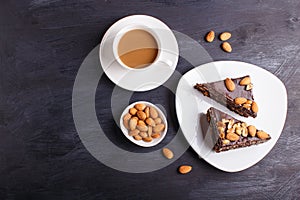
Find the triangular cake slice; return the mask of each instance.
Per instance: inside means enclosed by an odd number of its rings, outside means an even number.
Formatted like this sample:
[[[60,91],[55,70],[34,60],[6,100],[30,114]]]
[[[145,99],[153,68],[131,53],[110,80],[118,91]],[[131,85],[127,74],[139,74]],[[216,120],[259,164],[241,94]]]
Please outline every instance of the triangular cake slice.
[[[220,152],[238,148],[245,147],[258,144],[263,143],[271,139],[270,135],[265,132],[261,130],[257,130],[255,126],[251,125],[247,125],[244,121],[240,121],[225,113],[212,107],[207,110],[207,118],[212,128],[213,134],[213,140],[215,144],[213,149],[217,152]]]
[[[226,78],[225,80],[208,83],[202,84],[197,84],[193,87],[201,92],[205,96],[209,97],[212,99],[225,106],[232,111],[237,113],[242,116],[246,117],[250,116],[254,118],[257,116],[258,108],[257,104],[254,100],[253,94],[252,93],[252,89],[253,85],[252,85],[250,76],[246,76],[238,78]]]

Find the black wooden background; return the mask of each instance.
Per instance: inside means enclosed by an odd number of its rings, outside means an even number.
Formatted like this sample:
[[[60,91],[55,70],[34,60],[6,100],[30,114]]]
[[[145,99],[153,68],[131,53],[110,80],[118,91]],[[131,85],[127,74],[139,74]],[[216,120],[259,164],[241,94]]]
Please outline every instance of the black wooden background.
[[[129,1],[113,0],[98,1],[94,0],[2,0],[0,4],[0,180],[0,199],[169,199],[300,199],[300,139],[299,135],[300,95],[299,65],[300,61],[300,4],[299,0],[281,1],[246,0],[234,1],[190,0],[186,1],[174,0]],[[285,127],[280,138],[272,151],[260,162],[247,170],[237,173],[226,173],[218,170],[198,158],[197,154],[190,148],[177,161],[162,169],[151,173],[137,174],[125,173],[109,168],[92,157],[82,144],[76,132],[72,116],[72,89],[77,72],[83,60],[92,49],[99,44],[104,33],[116,20],[131,14],[147,14],[159,18],[173,29],[181,32],[200,42],[215,60],[238,60],[255,64],[264,68],[276,75],[284,82],[288,91],[288,113]],[[101,80],[97,91],[96,104],[99,120],[112,141],[123,148],[134,151],[138,151],[136,146],[127,141],[115,125],[109,122],[112,118],[109,98],[115,85],[105,76]],[[169,113],[173,110],[174,94],[161,87],[148,93],[136,93],[131,100],[145,99],[164,105]],[[204,34],[213,28],[216,32],[229,31],[233,34],[232,42],[233,52],[228,54],[219,49],[220,42],[209,44],[203,41]],[[193,166],[193,172],[184,176],[177,173],[177,167],[182,164],[189,164]],[[193,67],[181,57],[176,68],[183,74]],[[176,119],[172,119],[169,140],[178,128]]]

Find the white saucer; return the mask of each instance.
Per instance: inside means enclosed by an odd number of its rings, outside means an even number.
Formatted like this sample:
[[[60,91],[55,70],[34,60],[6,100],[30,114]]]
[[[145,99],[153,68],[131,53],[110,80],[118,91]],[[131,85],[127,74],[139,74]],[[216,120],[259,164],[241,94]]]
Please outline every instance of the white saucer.
[[[134,15],[123,18],[115,23],[108,29],[103,38],[100,45],[99,54],[100,62],[104,72],[109,78],[113,82],[117,85],[125,89],[133,91],[147,91],[158,87],[168,80],[173,73],[176,67],[178,60],[179,53],[178,46],[176,39],[173,33],[168,26],[161,21],[153,17],[144,15]],[[117,33],[122,29],[127,26],[132,24],[138,24],[145,25],[154,29],[158,32],[158,36],[161,42],[161,56],[164,60],[168,60],[172,61],[171,67],[166,64],[162,62],[158,62],[155,66],[147,68],[140,70],[130,70],[123,67],[115,60],[112,47],[114,38]]]

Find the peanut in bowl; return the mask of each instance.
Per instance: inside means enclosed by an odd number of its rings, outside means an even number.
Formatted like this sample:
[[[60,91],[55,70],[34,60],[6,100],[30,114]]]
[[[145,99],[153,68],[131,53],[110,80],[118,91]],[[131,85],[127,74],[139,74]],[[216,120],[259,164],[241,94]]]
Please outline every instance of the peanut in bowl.
[[[162,141],[165,136],[167,132],[167,122],[166,118],[164,114],[158,107],[153,104],[149,102],[143,101],[139,101],[133,103],[126,107],[122,114],[120,118],[120,127],[124,135],[132,142],[137,145],[144,147],[150,147],[154,146],[158,144]]]

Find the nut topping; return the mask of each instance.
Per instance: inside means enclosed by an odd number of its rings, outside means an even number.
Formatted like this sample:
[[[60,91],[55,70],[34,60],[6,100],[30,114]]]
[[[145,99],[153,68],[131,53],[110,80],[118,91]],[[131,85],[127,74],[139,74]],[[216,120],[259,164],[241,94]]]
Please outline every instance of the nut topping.
[[[257,133],[256,133],[258,138],[262,139],[266,139],[270,138],[269,134],[265,133],[267,132],[261,131],[257,131]]]
[[[247,100],[246,103],[247,104],[252,104],[252,101],[251,100]]]
[[[224,124],[229,122],[229,120],[228,119],[224,119],[223,117],[222,122],[223,124],[224,122]]]
[[[237,144],[240,142],[244,142],[244,138],[257,137],[263,140],[265,140],[270,139],[270,135],[263,131],[257,131],[255,127],[256,126],[250,125],[248,126],[246,122],[240,122],[242,121],[235,122],[233,118],[229,120],[224,118],[222,120],[217,122],[217,127],[219,131],[219,139],[222,145],[227,145],[231,143],[229,142],[234,142],[240,140]],[[226,120],[225,128],[223,127],[223,123],[221,122],[225,122]],[[249,139],[250,141],[251,143],[251,139]]]
[[[222,143],[226,145],[230,143],[230,140],[225,139],[221,141],[223,142]]]
[[[243,127],[241,131],[243,137],[247,137],[248,135],[248,129],[244,127]]]
[[[253,88],[253,84],[251,83],[247,85],[246,88],[247,91],[252,89]]]
[[[251,104],[249,104],[245,103],[244,105],[243,103],[243,107],[249,110],[250,110],[251,106]]]
[[[231,92],[235,90],[235,83],[231,80],[233,79],[227,78],[225,80],[225,85],[228,91],[229,90]]]
[[[242,122],[241,125],[242,127],[246,128],[247,127],[247,123],[246,122]]]
[[[251,82],[251,80],[249,76],[245,77],[239,82],[239,85],[244,86],[249,85]]]
[[[235,134],[236,133],[229,132],[228,134],[227,132],[226,139],[227,139],[231,141],[235,141],[239,140],[239,135]]]
[[[238,98],[234,98],[236,99],[234,100],[236,104],[242,105],[243,104],[247,102],[247,99],[243,97],[236,97]]]
[[[258,111],[258,107],[257,103],[253,101],[252,104],[251,108],[254,113],[257,113]]]
[[[225,139],[225,133],[224,132],[220,132],[220,134],[219,135],[221,139]]]
[[[249,125],[248,128],[248,132],[253,138],[256,134],[256,127],[252,125]]]
[[[241,127],[237,127],[235,131],[236,134],[241,135],[242,133],[242,128]]]

